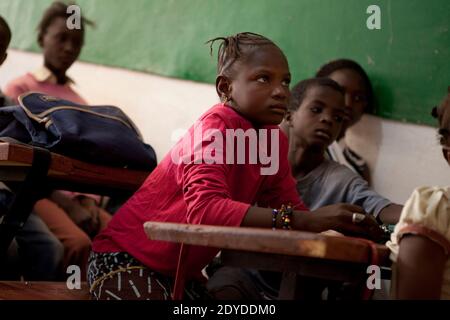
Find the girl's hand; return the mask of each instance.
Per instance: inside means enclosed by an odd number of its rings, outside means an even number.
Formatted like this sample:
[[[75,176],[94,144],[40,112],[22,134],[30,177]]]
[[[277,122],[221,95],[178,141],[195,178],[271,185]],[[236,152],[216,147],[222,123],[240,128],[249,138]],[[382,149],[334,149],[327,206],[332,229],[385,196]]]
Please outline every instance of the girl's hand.
[[[374,218],[370,215],[366,214],[361,207],[354,205],[341,203],[322,207],[311,212],[307,224],[308,230],[314,232],[321,232],[332,229],[342,233],[346,235],[364,237],[377,241],[381,239],[383,232]],[[354,213],[360,214],[364,214],[365,218],[359,222],[353,222],[352,219]]]

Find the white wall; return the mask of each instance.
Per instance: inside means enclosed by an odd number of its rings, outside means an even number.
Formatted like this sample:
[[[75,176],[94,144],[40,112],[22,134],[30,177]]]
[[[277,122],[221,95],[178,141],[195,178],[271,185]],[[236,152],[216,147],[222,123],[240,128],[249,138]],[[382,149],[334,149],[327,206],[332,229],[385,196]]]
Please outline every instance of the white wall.
[[[76,83],[75,88],[91,105],[99,104],[104,105],[111,104],[122,108],[139,128],[146,142],[151,144],[157,153],[158,161],[168,152],[172,144],[171,137],[172,133],[178,129],[188,129],[203,112],[219,101],[214,87],[210,85],[183,80],[161,77],[148,74],[84,63],[76,62],[67,73]],[[9,80],[41,66],[43,62],[40,55],[21,51],[9,50],[7,59],[0,69],[0,88],[4,87]]]
[[[171,135],[179,129],[186,129],[206,110],[218,101],[214,86],[182,80],[163,77],[125,70],[77,62],[69,71],[69,75],[78,83],[76,89],[91,104],[111,104],[121,107],[139,127],[146,141],[154,147],[160,161],[173,144]],[[362,155],[369,163],[373,176],[373,183],[375,190],[396,202],[403,203],[408,197],[414,187],[421,185],[450,185],[450,169],[443,159],[437,142],[435,130],[431,127],[415,125],[386,120],[371,116],[367,116],[350,131],[347,137],[349,145]],[[40,66],[42,62],[40,55],[10,50],[8,59],[0,69],[0,87],[4,86],[8,81]]]
[[[415,187],[423,185],[450,185],[450,168],[444,159],[437,138],[436,129],[431,127],[404,123],[382,119],[372,116],[365,116],[348,134],[348,144],[364,157],[368,161],[373,177],[373,186],[376,191],[394,201],[402,203],[407,199]]]

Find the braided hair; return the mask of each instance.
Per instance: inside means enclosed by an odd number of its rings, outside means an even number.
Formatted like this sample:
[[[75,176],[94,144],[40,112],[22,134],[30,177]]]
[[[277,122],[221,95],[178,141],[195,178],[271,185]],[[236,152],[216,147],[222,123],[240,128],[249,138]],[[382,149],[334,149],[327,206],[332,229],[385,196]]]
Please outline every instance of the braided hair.
[[[250,51],[250,50],[260,46],[271,45],[278,47],[273,41],[259,34],[248,32],[244,32],[226,37],[218,37],[205,42],[210,45],[210,53],[212,56],[213,46],[216,41],[221,41],[218,50],[217,75],[231,76],[231,68],[236,61],[243,60]]]

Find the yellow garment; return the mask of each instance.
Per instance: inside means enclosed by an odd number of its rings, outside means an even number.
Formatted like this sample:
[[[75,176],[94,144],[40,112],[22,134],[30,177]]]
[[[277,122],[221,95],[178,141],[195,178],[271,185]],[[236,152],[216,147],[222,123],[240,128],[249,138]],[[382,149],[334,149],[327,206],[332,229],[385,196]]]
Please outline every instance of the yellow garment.
[[[407,226],[413,224],[422,226],[438,232],[450,241],[450,187],[420,187],[415,189],[403,208],[400,219],[390,239],[386,244],[391,251],[391,259],[396,262],[399,251],[399,244],[401,236],[401,230]],[[441,299],[450,299],[450,259],[447,259],[444,274],[442,291],[441,292]]]

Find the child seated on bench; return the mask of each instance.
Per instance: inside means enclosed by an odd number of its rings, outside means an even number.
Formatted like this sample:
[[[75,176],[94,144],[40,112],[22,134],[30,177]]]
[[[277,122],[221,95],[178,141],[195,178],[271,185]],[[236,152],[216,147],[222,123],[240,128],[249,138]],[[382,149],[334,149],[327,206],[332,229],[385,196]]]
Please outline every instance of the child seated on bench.
[[[217,71],[216,90],[222,102],[205,112],[165,157],[140,188],[113,217],[110,223],[94,240],[88,270],[88,279],[93,299],[170,299],[181,245],[175,243],[149,240],[144,231],[143,224],[147,221],[176,222],[193,224],[290,228],[318,232],[334,228],[341,232],[361,235],[369,233],[373,237],[379,236],[379,228],[374,221],[367,219],[358,224],[352,223],[353,212],[364,212],[360,207],[349,205],[338,205],[321,208],[309,213],[297,193],[287,158],[288,141],[277,125],[282,121],[288,106],[290,73],[286,57],[277,45],[263,36],[251,33],[240,33],[235,35],[211,40],[211,46],[216,41],[220,41]],[[198,283],[204,281],[201,271],[219,251],[215,248],[193,247],[183,266],[187,271],[187,279]],[[236,131],[250,136],[247,147],[234,144]],[[259,158],[252,146],[270,148],[269,164],[264,158],[265,148]],[[290,203],[293,209],[283,211],[282,217],[274,209]],[[192,298],[204,290],[192,290],[189,284],[187,288]]]
[[[373,113],[374,109],[374,101],[375,99],[371,82],[365,70],[355,61],[348,59],[337,59],[324,64],[317,72],[315,77],[327,77],[337,82],[345,90],[345,105],[349,112],[349,120],[345,122],[341,131],[335,142],[332,143],[327,149],[327,153],[330,159],[343,164],[359,174],[370,184],[371,180],[370,171],[365,160],[345,143],[345,135],[347,130],[360,121],[364,113]]]
[[[394,299],[450,299],[450,190],[450,186],[435,186],[425,187],[415,189],[405,204],[399,221],[387,245],[392,251],[391,257],[394,262],[393,269],[392,286],[391,291]],[[438,118],[439,124],[438,133],[444,159],[450,164],[450,86],[447,95],[439,107],[433,109],[433,116]]]
[[[347,115],[347,111],[344,105],[344,90],[334,81],[327,78],[314,78],[302,81],[291,89],[291,98],[288,111],[283,122],[280,126],[287,136],[289,143],[288,157],[293,176],[296,180],[297,191],[307,206],[312,210],[325,206],[340,203],[347,203],[360,207],[361,211],[370,215],[372,220],[374,216],[381,223],[391,224],[398,221],[402,207],[381,196],[369,187],[367,181],[346,166],[325,158],[326,149],[339,135]],[[231,276],[230,268],[224,267],[217,270],[208,283],[208,288],[217,297],[240,299],[249,299],[243,296],[231,296],[225,293],[218,283],[222,284],[227,281],[218,278],[231,278],[242,283],[252,281],[256,283],[252,297],[257,297],[256,291],[261,292],[260,298],[271,296],[276,299],[281,275],[272,273],[263,273],[263,277],[255,271],[234,270],[239,275]],[[244,292],[249,292],[252,285],[248,284]],[[238,289],[239,285],[235,283],[233,287]],[[268,283],[264,283],[265,277]]]
[[[288,113],[280,126],[289,138],[289,150],[288,157],[293,175],[296,179],[298,191],[307,206],[312,210],[327,205],[338,203],[349,203],[360,206],[368,213],[376,217],[380,224],[394,224],[398,222],[402,207],[389,201],[370,188],[366,180],[346,166],[325,158],[326,148],[335,141],[344,127],[344,118],[348,115],[348,110],[340,110],[338,102],[338,95],[343,95],[339,90],[339,85],[331,79],[325,78],[314,78],[302,81],[291,89],[292,96]]]

